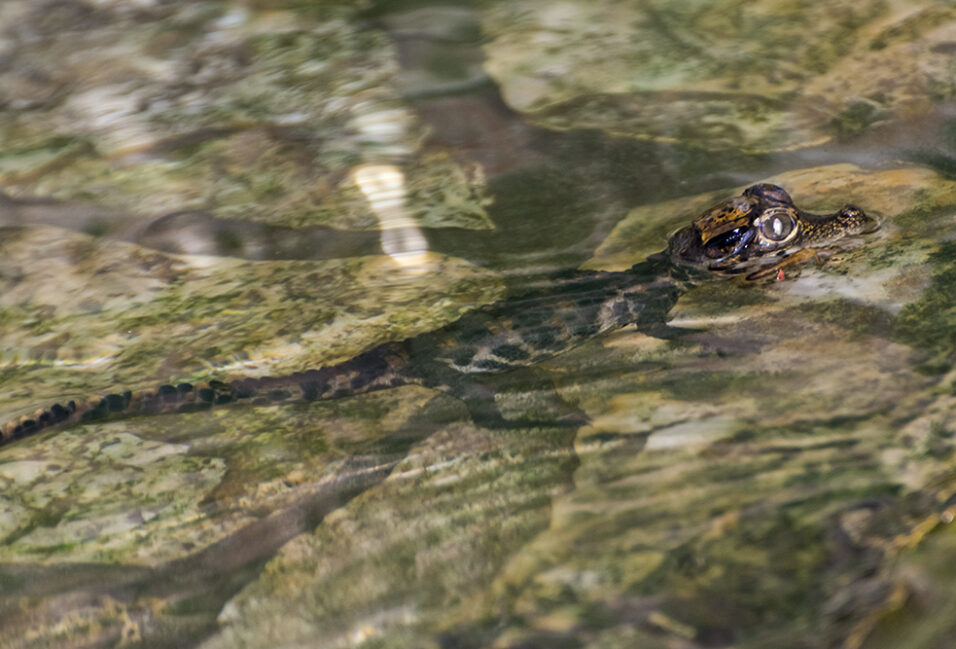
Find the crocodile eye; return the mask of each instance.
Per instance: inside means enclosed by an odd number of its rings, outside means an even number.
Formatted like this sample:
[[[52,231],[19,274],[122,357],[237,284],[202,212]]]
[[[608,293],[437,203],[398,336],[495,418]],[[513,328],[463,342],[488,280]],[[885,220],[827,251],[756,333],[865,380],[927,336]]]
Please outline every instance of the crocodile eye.
[[[760,224],[760,232],[762,236],[771,241],[777,242],[782,241],[789,237],[793,231],[795,226],[795,222],[793,218],[787,214],[782,213],[768,215]]]

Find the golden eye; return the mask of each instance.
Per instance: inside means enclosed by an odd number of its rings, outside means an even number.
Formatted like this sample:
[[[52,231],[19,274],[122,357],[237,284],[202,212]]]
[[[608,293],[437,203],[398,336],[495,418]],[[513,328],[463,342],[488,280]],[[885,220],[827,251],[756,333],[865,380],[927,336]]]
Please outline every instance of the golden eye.
[[[782,213],[770,215],[761,222],[759,227],[762,236],[772,241],[777,242],[784,240],[792,233],[795,225],[793,218],[786,214]]]

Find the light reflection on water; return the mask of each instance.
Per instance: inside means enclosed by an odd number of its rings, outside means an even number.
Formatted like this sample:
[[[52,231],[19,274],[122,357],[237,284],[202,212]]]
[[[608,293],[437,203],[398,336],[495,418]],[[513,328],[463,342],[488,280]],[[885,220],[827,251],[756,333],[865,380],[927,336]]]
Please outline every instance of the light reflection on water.
[[[557,272],[627,266],[666,246],[666,236],[708,204],[752,182],[773,178],[815,212],[854,202],[884,221],[883,230],[864,245],[774,284],[703,283],[671,312],[671,338],[619,330],[527,371],[491,380],[504,416],[533,423],[514,429],[483,428],[450,396],[414,386],[335,401],[143,418],[58,432],[0,450],[0,646],[113,646],[662,647],[888,647],[922,627],[917,647],[941,646],[951,629],[953,589],[944,578],[954,494],[953,255],[956,139],[951,95],[915,119],[880,118],[819,144],[819,132],[779,151],[727,147],[721,129],[695,131],[705,94],[635,95],[656,108],[669,136],[642,133],[642,103],[615,103],[641,68],[637,58],[631,76],[603,79],[615,92],[513,111],[515,97],[544,93],[574,47],[574,2],[548,9],[531,2],[508,20],[488,8],[379,6],[357,17],[350,8],[303,12],[225,8],[196,43],[143,3],[144,21],[158,26],[148,56],[194,46],[196,56],[179,61],[193,91],[244,76],[253,89],[290,73],[291,84],[269,86],[270,105],[252,91],[211,96],[223,125],[169,121],[161,91],[103,89],[108,102],[64,132],[85,143],[28,145],[18,130],[0,169],[0,216],[6,229],[2,259],[3,411],[24,412],[48,400],[232,371],[279,373],[340,361],[383,341],[429,331],[498,296],[552,285]],[[0,15],[11,31],[23,20],[69,45],[74,23],[95,37],[108,3],[62,3],[46,24],[15,2]],[[538,37],[551,42],[552,69],[501,44],[541,15]],[[662,8],[647,8],[628,29],[658,19],[661,35],[686,43],[689,32]],[[37,80],[30,108],[63,130],[57,106]],[[623,45],[597,32],[584,54],[599,57]],[[570,67],[557,95],[593,81]],[[74,108],[99,96],[92,86],[63,104]],[[567,409],[587,415],[582,426],[560,425]],[[511,53],[519,80],[502,89]],[[265,71],[241,67],[259,59],[277,61]],[[203,18],[187,12],[175,19],[201,27]],[[937,38],[924,19],[906,25]],[[116,143],[132,132],[135,156]],[[608,15],[633,10],[608,1]],[[80,368],[76,358],[105,359]]]
[[[404,269],[410,272],[423,273],[429,271],[425,264],[425,254],[428,250],[427,243],[416,222],[412,219],[406,206],[407,198],[404,175],[399,167],[392,165],[374,165],[370,164],[358,167],[353,170],[354,181],[368,200],[371,208],[378,218],[382,250]]]

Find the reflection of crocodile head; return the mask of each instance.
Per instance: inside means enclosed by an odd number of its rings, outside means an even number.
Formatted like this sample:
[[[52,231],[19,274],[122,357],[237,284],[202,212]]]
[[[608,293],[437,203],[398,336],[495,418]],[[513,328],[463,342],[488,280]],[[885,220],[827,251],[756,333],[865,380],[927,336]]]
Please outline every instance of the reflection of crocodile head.
[[[857,207],[847,205],[833,215],[817,215],[798,210],[785,190],[772,184],[758,184],[748,188],[739,196],[728,199],[708,209],[690,225],[680,230],[672,237],[669,250],[672,260],[679,265],[693,266],[720,273],[733,274],[748,272],[748,277],[764,277],[787,263],[814,255],[816,250],[831,247],[845,237],[871,232],[878,228],[878,224]]]

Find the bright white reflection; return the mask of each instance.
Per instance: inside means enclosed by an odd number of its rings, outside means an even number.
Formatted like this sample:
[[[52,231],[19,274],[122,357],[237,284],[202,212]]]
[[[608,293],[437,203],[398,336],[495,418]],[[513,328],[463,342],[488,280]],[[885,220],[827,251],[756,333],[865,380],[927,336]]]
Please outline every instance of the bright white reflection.
[[[401,107],[385,106],[375,101],[367,101],[354,106],[350,126],[357,132],[358,138],[368,159],[397,161],[413,155],[416,149],[416,138],[412,136],[414,120],[407,110]]]
[[[355,168],[352,174],[353,180],[368,200],[371,208],[379,220],[381,232],[381,244],[384,252],[404,268],[413,271],[422,272],[426,270],[427,243],[417,224],[409,215],[406,203],[407,193],[404,174],[398,166],[383,164],[366,164]]]

